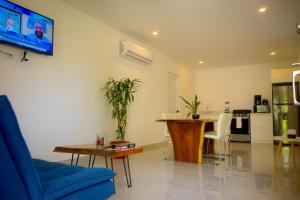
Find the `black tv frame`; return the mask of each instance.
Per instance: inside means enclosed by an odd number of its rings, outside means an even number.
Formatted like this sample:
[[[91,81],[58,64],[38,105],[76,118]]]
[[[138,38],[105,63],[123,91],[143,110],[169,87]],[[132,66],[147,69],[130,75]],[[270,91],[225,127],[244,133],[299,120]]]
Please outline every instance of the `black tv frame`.
[[[37,50],[26,46],[13,43],[5,41],[0,41],[0,43],[25,49],[25,50],[29,50],[36,53],[51,56],[53,56],[54,52],[54,26],[55,22],[54,20],[39,13],[31,10],[29,9],[14,3],[10,1],[6,0],[7,2],[17,6],[21,8],[29,11],[36,14],[48,19],[52,21],[53,22],[52,31],[52,51],[51,53],[47,53],[40,51]],[[14,12],[19,13],[14,10],[5,7],[0,5],[2,8],[7,9]],[[21,27],[21,22],[20,25]]]

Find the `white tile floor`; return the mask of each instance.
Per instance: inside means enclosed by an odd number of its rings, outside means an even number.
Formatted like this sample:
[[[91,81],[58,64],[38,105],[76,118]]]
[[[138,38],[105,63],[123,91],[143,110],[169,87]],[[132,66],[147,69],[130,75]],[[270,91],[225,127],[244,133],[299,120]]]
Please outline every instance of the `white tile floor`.
[[[285,147],[282,152],[282,157],[278,168],[275,172],[273,165],[273,157],[275,148],[270,144],[259,144],[253,145],[242,143],[232,143],[232,155],[219,163],[219,160],[205,158],[202,165],[177,162],[172,161],[172,146],[168,146],[168,160],[164,160],[162,154],[162,149],[150,149],[141,154],[130,157],[133,187],[127,189],[123,166],[121,160],[115,160],[115,169],[118,174],[116,177],[116,194],[110,199],[115,200],[161,200],[165,199],[180,200],[256,200],[300,200],[300,156],[299,146],[297,149],[297,168],[293,168],[292,162],[289,156],[289,148]],[[105,166],[103,158],[97,158],[95,167]],[[80,163],[82,165],[87,165],[84,158]]]

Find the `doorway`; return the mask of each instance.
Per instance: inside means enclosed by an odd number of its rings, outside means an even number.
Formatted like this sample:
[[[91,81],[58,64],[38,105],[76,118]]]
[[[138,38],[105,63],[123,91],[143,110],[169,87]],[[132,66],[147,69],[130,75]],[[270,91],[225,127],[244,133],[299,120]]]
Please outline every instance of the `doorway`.
[[[172,73],[168,73],[168,113],[176,113],[178,111],[179,107],[178,103],[179,91],[179,76],[176,74]]]

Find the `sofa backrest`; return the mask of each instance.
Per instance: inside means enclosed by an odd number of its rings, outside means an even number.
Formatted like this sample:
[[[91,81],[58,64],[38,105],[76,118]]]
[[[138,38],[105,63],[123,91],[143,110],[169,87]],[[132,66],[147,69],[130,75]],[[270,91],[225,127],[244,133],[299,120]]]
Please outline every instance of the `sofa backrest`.
[[[3,95],[0,98],[0,130],[3,141],[5,144],[11,160],[14,165],[17,172],[15,175],[19,174],[19,177],[22,181],[30,199],[34,200],[38,200],[42,199],[42,187],[37,173],[32,161],[32,158],[20,130],[15,114],[7,97]],[[10,176],[8,173],[6,176]]]
[[[3,138],[2,135],[1,130],[0,133],[0,178],[0,191],[1,199],[18,200],[20,199],[25,200],[29,200],[28,194],[26,190],[25,186],[16,168],[14,163],[11,158],[10,153],[9,153]]]

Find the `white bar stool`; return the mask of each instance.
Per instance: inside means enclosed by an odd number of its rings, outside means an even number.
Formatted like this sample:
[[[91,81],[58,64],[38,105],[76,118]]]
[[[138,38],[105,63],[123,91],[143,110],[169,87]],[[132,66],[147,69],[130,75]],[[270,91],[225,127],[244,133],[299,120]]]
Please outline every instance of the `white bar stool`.
[[[279,161],[281,156],[282,144],[283,142],[287,142],[291,144],[291,148],[293,164],[296,169],[296,152],[295,145],[296,143],[300,143],[300,137],[297,137],[293,139],[292,138],[288,138],[283,136],[274,136],[272,140],[279,141],[279,145],[277,149],[274,161],[274,168],[277,169],[278,161]]]

